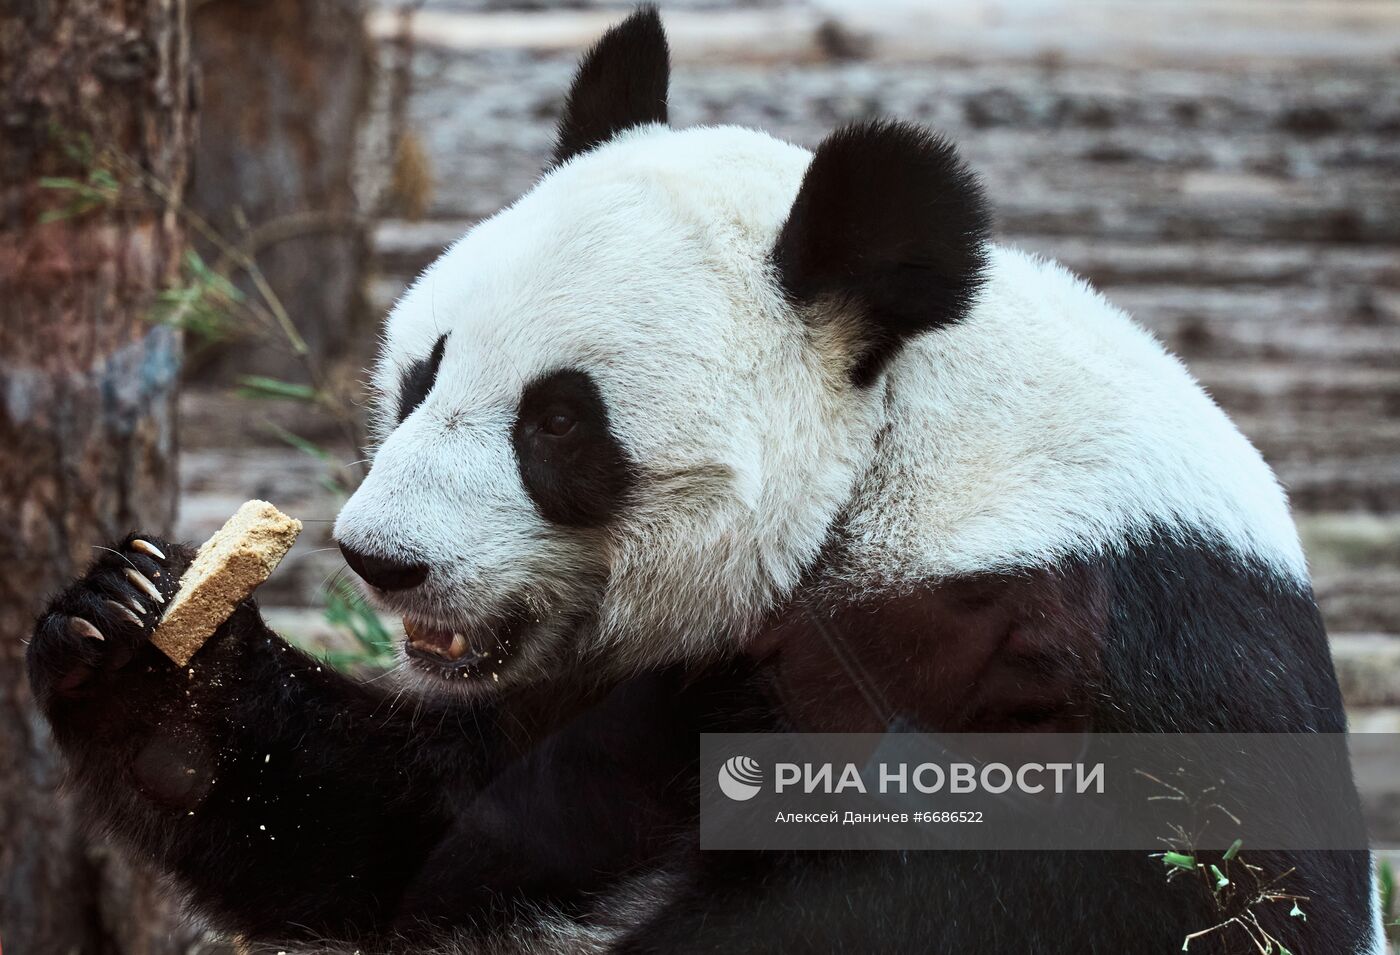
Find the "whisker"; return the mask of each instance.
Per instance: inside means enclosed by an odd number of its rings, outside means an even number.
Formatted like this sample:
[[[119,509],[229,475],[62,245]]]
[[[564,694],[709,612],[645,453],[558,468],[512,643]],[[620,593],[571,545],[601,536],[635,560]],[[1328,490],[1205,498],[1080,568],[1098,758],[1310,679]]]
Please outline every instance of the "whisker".
[[[411,688],[404,684],[394,696],[395,704],[385,719],[387,723],[395,718],[405,702]]]
[[[389,711],[384,717],[383,723],[387,725],[392,720],[395,707],[403,692],[402,685],[395,692],[390,695],[386,695],[385,699],[380,704],[371,715],[372,718],[378,715],[381,707],[386,704],[389,706]]]
[[[295,563],[313,555],[329,551],[336,551],[340,548],[333,546],[317,548],[297,555],[288,560],[284,561],[282,566],[289,566]]]
[[[395,675],[399,665],[397,664],[372,677],[361,681],[361,686],[368,686],[378,682],[388,677]]]
[[[349,569],[348,564],[343,564],[326,575],[318,586],[318,591],[328,592],[334,585],[336,581],[343,572]]]
[[[452,707],[445,705],[442,708],[442,714],[437,725],[434,730],[432,735],[435,737],[440,735],[447,718],[452,711]]]
[[[397,697],[397,693],[386,693],[369,716],[371,720],[378,716],[380,710],[384,705]],[[380,676],[387,676],[398,668],[395,667]]]
[[[104,550],[109,552],[121,558],[134,569],[138,569],[126,555],[122,554],[118,551],[109,547],[98,545],[93,545],[93,549]]]

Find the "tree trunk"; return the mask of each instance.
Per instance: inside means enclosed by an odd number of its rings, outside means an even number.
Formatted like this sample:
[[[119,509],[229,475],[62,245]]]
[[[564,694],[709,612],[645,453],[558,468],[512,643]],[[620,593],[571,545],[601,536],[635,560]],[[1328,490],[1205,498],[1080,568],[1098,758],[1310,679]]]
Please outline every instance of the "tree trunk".
[[[323,366],[343,360],[360,368],[374,337],[367,330],[362,284],[368,244],[355,195],[355,158],[368,103],[374,57],[364,22],[364,0],[208,0],[197,7],[192,26],[195,56],[199,66],[201,139],[197,147],[190,205],[226,239],[250,252],[301,334],[314,361]],[[285,345],[245,346],[219,354],[216,365],[223,370],[304,380],[304,370]],[[248,295],[257,297],[245,276],[238,283]]]
[[[173,903],[163,899],[153,879],[80,832],[72,807],[59,793],[60,765],[31,703],[23,666],[24,643],[46,595],[65,585],[91,558],[94,546],[137,526],[167,532],[173,523],[176,488],[176,390],[182,348],[174,330],[148,321],[158,291],[177,281],[184,239],[169,199],[182,193],[193,139],[185,0],[0,0],[0,922],[5,950],[15,953],[160,953],[184,950],[192,930],[174,928]]]

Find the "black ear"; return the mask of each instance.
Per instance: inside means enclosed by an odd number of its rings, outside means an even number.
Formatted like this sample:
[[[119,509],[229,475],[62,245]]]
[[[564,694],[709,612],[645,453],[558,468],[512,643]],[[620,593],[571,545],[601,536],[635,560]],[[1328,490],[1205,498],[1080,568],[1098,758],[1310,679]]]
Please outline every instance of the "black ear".
[[[561,118],[552,163],[557,165],[606,141],[619,132],[638,125],[667,122],[666,101],[670,69],[668,43],[656,8],[647,4],[607,32],[582,59],[569,92]]]
[[[822,300],[858,322],[851,377],[857,385],[870,384],[906,338],[962,319],[981,285],[990,218],[980,185],[950,143],[917,126],[894,122],[867,122],[844,127],[831,134],[817,149],[771,255],[783,290],[791,302],[801,307]]]

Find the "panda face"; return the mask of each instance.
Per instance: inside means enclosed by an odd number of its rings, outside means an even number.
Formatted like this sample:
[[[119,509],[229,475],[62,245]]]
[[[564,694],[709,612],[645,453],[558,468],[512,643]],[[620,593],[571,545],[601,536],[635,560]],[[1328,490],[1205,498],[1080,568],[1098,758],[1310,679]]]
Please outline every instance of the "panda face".
[[[666,52],[655,13],[644,10],[607,35],[583,62],[568,101],[553,166],[531,192],[463,237],[424,273],[392,311],[376,373],[378,445],[371,472],[339,516],[335,536],[381,606],[404,616],[409,658],[416,669],[447,685],[489,690],[571,674],[600,676],[731,648],[810,568],[870,457],[885,401],[879,371],[903,339],[955,318],[975,288],[983,229],[978,193],[945,144],[911,127],[873,124],[837,132],[814,155],[755,131],[724,127],[676,131],[665,127]]]
[[[370,475],[340,515],[335,536],[352,551],[428,570],[412,588],[370,588],[380,603],[406,617],[410,660],[433,677],[472,688],[543,678],[608,646],[610,665],[642,665],[735,635],[811,562],[874,428],[875,397],[841,379],[773,284],[766,257],[807,159],[804,151],[744,130],[655,130],[635,132],[552,173],[535,191],[452,246],[393,308],[377,373],[379,446]],[[735,191],[721,180],[745,168],[751,188]]]
[[[739,633],[809,565],[872,437],[876,398],[842,380],[774,284],[767,256],[808,159],[806,152],[750,131],[727,129],[681,132],[656,127],[634,131],[552,172],[533,192],[459,241],[425,273],[392,312],[376,377],[378,447],[370,475],[339,516],[336,538],[353,551],[429,570],[412,588],[370,588],[381,605],[405,616],[414,666],[455,685],[495,687],[551,675],[558,666],[606,657],[611,668],[689,654]]]

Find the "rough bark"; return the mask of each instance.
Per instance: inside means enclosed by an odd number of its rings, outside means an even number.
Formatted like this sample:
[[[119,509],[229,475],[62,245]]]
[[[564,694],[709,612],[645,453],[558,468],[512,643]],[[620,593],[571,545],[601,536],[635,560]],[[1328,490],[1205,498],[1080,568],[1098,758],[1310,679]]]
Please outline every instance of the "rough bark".
[[[197,6],[192,23],[195,54],[200,73],[201,138],[197,148],[190,203],[225,238],[250,251],[319,363],[363,360],[373,339],[366,329],[361,283],[367,254],[366,233],[357,211],[354,179],[356,150],[367,108],[373,58],[364,23],[364,0],[210,0]],[[245,344],[223,352],[217,363],[223,371],[303,379],[303,369],[283,345],[249,347]],[[244,291],[255,294],[245,277],[239,277]]]
[[[157,291],[177,280],[184,239],[173,208],[150,191],[148,176],[178,197],[185,183],[193,136],[185,0],[5,0],[0,5],[0,527],[0,818],[0,932],[7,950],[19,953],[162,953],[184,950],[192,931],[175,927],[174,908],[151,877],[83,833],[60,787],[61,768],[31,703],[23,666],[24,645],[45,596],[66,583],[91,557],[93,545],[138,525],[158,531],[173,523],[176,486],[175,400],[181,345],[173,330],[147,321]]]

